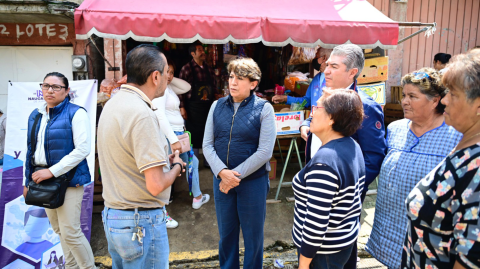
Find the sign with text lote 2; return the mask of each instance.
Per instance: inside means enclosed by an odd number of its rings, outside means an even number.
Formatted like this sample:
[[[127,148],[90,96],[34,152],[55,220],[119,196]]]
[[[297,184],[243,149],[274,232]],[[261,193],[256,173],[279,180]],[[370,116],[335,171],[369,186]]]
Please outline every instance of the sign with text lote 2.
[[[23,196],[24,172],[24,166],[27,147],[27,124],[28,118],[32,111],[40,107],[44,104],[43,96],[38,83],[28,82],[13,82],[8,84],[8,109],[7,126],[2,184],[0,200],[0,230],[1,234],[0,261],[0,268],[23,268],[27,269],[62,268],[65,261],[58,236],[52,229],[44,208],[26,205]],[[92,141],[95,141],[96,98],[97,80],[92,80],[70,81],[72,102],[85,108],[89,116],[91,124],[91,133]],[[89,183],[85,187],[84,195],[82,203],[81,226],[85,235],[89,240],[91,229],[91,220],[93,205],[93,184]],[[95,144],[92,143],[91,152],[87,159],[92,180],[94,173]]]

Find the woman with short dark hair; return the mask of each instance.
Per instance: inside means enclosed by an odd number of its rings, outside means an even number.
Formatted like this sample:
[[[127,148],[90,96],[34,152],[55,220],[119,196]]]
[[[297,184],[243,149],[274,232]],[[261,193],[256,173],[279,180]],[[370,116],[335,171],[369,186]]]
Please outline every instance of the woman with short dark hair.
[[[433,61],[434,67],[434,68],[442,74],[445,72],[445,68],[451,57],[451,55],[450,54],[442,53],[437,53],[434,57]]]
[[[270,170],[269,161],[272,155],[276,136],[276,127],[273,108],[268,102],[256,96],[254,92],[261,80],[261,72],[256,62],[248,57],[231,61],[228,66],[230,96],[224,97],[213,103],[208,116],[203,145],[203,151],[214,175],[213,185],[216,214],[220,236],[219,247],[219,259],[221,268],[240,268],[239,257],[239,236],[241,228],[244,239],[245,252],[243,268],[248,269],[256,269],[263,268],[263,251],[264,225],[266,213],[266,199],[269,189],[268,171]]]
[[[361,206],[361,194],[363,190],[365,181],[365,165],[362,152],[358,144],[350,137],[361,127],[364,115],[362,102],[357,92],[346,89],[329,90],[325,88],[323,95],[312,109],[312,120],[309,130],[320,138],[323,144],[311,160],[307,154],[307,164],[294,178],[292,184],[295,196],[294,223],[292,234],[294,242],[298,249],[299,261],[299,269],[314,268],[343,268],[351,254],[359,233]]]
[[[460,141],[452,151],[427,175],[421,180],[409,194],[405,201],[408,222],[408,226],[404,242],[401,268],[480,268],[480,221],[479,217],[480,195],[480,78],[480,50],[477,49],[457,56],[448,68],[442,79],[443,84],[448,88],[448,92],[441,102],[445,105],[445,123],[450,125],[463,135]]]

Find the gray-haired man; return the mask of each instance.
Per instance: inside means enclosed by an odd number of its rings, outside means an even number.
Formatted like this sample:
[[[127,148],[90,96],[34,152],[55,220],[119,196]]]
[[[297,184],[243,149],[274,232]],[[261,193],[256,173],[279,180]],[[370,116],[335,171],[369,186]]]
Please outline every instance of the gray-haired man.
[[[366,174],[365,179],[365,184],[360,199],[362,203],[369,185],[376,178],[380,171],[381,166],[386,153],[386,147],[384,121],[383,111],[380,105],[369,96],[357,88],[357,78],[360,74],[364,66],[364,57],[362,49],[359,46],[351,44],[346,44],[335,47],[327,61],[327,65],[324,72],[325,76],[324,80],[320,82],[321,88],[328,87],[334,89],[338,89],[345,88],[357,91],[363,103],[364,111],[366,116],[363,121],[362,126],[355,134],[351,136],[360,145],[365,161]],[[315,145],[315,138],[309,134],[311,117],[300,126],[300,131],[303,138],[307,140],[307,155],[311,156],[319,149]],[[356,268],[356,264],[357,248],[354,246],[351,258],[343,268]],[[357,214],[360,216],[360,212],[350,212]],[[312,100],[312,105],[318,100]]]

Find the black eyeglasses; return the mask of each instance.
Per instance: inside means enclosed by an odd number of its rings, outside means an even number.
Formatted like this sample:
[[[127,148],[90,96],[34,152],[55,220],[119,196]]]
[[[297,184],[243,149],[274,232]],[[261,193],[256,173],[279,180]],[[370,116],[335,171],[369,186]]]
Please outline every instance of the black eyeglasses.
[[[55,91],[59,91],[63,88],[67,89],[66,88],[66,86],[56,85],[57,84],[50,85],[45,83],[41,83],[40,85],[41,89],[47,91],[51,88]]]

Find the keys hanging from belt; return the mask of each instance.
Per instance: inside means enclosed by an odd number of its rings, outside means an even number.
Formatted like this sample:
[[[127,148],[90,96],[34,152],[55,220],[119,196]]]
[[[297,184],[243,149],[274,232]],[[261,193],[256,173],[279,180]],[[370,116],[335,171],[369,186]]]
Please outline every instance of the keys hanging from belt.
[[[132,239],[132,241],[135,241],[136,238],[141,245],[143,243],[143,239],[145,236],[145,229],[142,227],[138,227],[138,226],[133,229],[137,231],[135,232],[133,232]]]
[[[135,239],[138,239],[138,241],[141,245],[143,243],[143,239],[145,236],[145,230],[143,227],[139,227],[138,224],[140,220],[140,215],[137,208],[135,208],[134,219],[134,225],[135,223],[134,231],[132,237],[132,241],[135,241]],[[136,233],[135,231],[136,229]]]

